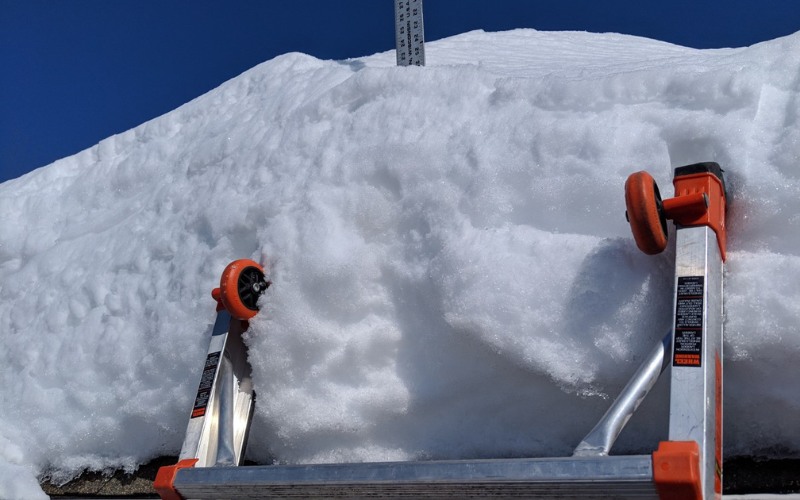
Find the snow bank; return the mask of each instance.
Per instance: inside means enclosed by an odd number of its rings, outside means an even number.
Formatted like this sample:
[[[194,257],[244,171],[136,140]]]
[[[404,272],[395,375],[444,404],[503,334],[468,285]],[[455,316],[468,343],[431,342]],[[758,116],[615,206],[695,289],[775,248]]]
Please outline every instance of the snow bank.
[[[429,44],[427,68],[395,68],[393,52],[336,63],[290,53],[263,64],[173,112],[0,187],[0,327],[1,349],[0,479],[0,498],[35,494],[34,473],[65,480],[83,469],[134,468],[151,457],[178,452],[214,317],[210,291],[228,261],[245,256],[267,261],[273,284],[247,337],[259,401],[251,439],[250,459],[286,462],[554,455],[569,453],[602,413],[646,353],[670,327],[672,255],[646,256],[636,250],[624,217],[623,183],[629,173],[646,167],[669,195],[673,166],[715,160],[727,170],[731,202],[726,292],[726,454],[799,455],[800,366],[795,359],[800,346],[800,131],[799,34],[743,49],[700,51],[628,36],[518,31],[500,33],[473,32]],[[666,434],[662,383],[622,435],[617,451],[649,450]]]

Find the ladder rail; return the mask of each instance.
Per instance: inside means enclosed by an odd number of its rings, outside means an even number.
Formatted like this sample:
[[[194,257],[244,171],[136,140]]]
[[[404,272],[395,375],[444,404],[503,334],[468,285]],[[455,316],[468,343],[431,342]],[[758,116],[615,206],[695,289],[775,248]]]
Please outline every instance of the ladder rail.
[[[244,453],[254,406],[255,398],[246,348],[241,338],[242,328],[240,321],[232,318],[226,310],[222,309],[217,314],[210,341],[205,365],[181,450],[179,460],[198,458],[197,467],[209,467],[215,465],[241,465],[244,461]]]
[[[672,348],[673,355],[670,396],[669,441],[696,441],[700,447],[701,480],[705,498],[713,498],[721,493],[722,449],[722,263],[716,236],[709,227],[680,228],[677,235],[675,294],[675,332]]]

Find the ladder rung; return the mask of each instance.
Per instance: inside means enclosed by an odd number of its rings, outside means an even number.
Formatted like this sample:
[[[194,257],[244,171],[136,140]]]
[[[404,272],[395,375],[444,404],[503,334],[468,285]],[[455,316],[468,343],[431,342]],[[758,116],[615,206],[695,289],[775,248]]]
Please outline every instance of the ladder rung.
[[[225,497],[246,498],[262,498],[275,496],[281,498],[347,497],[470,498],[482,497],[593,498],[657,498],[652,471],[652,457],[648,455],[575,458],[507,459],[343,464],[190,468],[178,470],[174,483],[175,488],[183,497],[200,499]]]

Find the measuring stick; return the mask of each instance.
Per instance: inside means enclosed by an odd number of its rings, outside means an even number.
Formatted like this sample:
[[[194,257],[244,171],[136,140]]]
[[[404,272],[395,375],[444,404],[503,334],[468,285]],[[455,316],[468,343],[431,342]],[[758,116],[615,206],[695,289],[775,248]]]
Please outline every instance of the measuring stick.
[[[424,32],[422,8],[422,0],[394,0],[395,4],[396,49],[397,65],[402,66],[416,65],[425,66],[424,37]]]

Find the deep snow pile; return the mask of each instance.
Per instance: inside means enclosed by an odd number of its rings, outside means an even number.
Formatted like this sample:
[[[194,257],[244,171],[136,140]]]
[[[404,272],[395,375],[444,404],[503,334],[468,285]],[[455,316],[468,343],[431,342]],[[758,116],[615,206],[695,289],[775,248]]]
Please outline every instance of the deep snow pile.
[[[800,326],[800,34],[742,49],[700,51],[629,36],[519,31],[491,34],[475,32],[428,44],[428,68],[396,68],[393,52],[338,63],[290,53],[263,64],[173,112],[0,187],[0,373],[0,497],[26,497],[38,492],[36,473],[67,479],[84,468],[127,467],[179,450],[207,344],[215,306],[209,295],[226,263],[237,257],[266,259],[273,283],[247,338],[259,401],[251,438],[250,459],[292,462],[567,454],[596,421],[646,353],[671,325],[671,254],[649,257],[636,250],[624,217],[623,183],[632,171],[648,168],[668,196],[674,166],[716,160],[727,170],[731,203],[726,290],[726,454],[800,454]],[[662,383],[620,439],[618,451],[649,450],[666,434]]]

